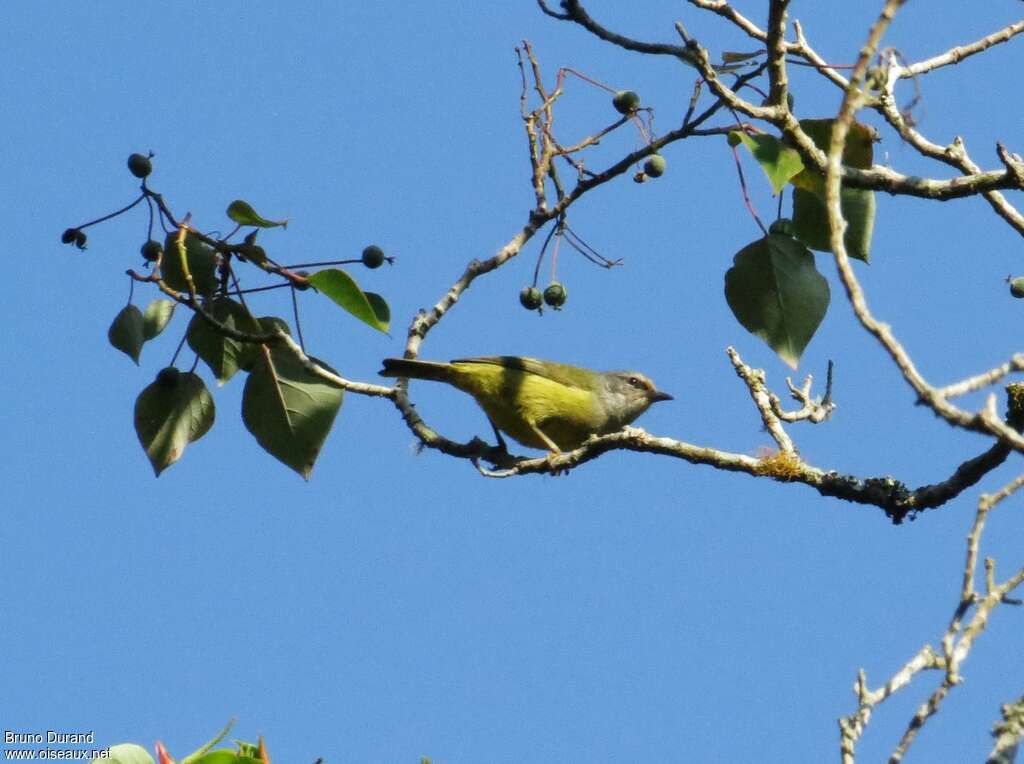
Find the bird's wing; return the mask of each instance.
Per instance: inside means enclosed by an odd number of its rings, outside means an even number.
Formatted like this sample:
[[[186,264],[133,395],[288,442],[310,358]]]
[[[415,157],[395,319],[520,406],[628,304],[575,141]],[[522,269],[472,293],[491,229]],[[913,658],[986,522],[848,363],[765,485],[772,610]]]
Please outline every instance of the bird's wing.
[[[451,363],[476,364],[485,364],[499,366],[505,368],[514,369],[544,377],[560,384],[575,388],[579,388],[578,372],[571,366],[554,362],[542,361],[533,358],[516,356],[489,356],[455,360]]]

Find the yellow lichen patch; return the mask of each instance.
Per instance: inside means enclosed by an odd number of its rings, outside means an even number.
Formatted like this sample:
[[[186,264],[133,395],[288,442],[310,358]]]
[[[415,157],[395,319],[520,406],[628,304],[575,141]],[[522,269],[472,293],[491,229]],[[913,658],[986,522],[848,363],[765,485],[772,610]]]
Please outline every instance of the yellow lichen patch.
[[[793,480],[803,472],[803,464],[796,452],[787,452],[763,448],[758,453],[759,463],[755,468],[755,474],[769,476],[781,480]]]

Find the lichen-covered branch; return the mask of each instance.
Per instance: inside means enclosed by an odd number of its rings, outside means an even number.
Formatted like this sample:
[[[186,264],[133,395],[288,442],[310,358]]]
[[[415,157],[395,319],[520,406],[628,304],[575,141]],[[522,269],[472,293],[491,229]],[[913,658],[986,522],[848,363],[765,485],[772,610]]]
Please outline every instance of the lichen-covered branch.
[[[1016,758],[1021,738],[1024,737],[1024,695],[1019,700],[1012,704],[1004,704],[1001,709],[1002,720],[996,724],[993,730],[993,735],[996,740],[985,764],[1013,764]]]

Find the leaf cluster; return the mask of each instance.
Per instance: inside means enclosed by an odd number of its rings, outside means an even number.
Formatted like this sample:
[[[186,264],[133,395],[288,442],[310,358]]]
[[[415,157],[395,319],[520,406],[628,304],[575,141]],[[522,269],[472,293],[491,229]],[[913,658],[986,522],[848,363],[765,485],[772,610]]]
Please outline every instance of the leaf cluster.
[[[278,263],[256,240],[260,230],[287,226],[287,220],[271,220],[259,214],[250,203],[238,199],[227,205],[226,216],[237,225],[226,237],[204,234],[188,222],[175,219],[162,197],[147,186],[152,156],[132,155],[128,169],[143,181],[141,196],[122,209],[64,232],[61,241],[84,248],[85,228],[118,216],[145,201],[150,213],[146,242],[140,247],[148,274],[128,269],[133,288],[128,304],[117,313],[108,330],[109,343],[139,364],[144,346],[166,331],[180,305],[192,312],[174,357],[136,399],[134,418],[138,438],[157,476],[181,458],[187,446],[203,437],[215,423],[215,400],[194,367],[201,360],[220,386],[226,384],[239,372],[246,374],[241,419],[263,449],[307,479],[341,406],[344,388],[335,370],[305,354],[301,332],[296,345],[289,322],[274,315],[256,316],[245,295],[285,287],[292,293],[293,321],[299,327],[298,292],[312,291],[323,295],[359,321],[386,335],[390,327],[390,308],[380,293],[364,291],[347,271],[334,266],[359,263],[370,269],[395,260],[372,244],[356,259],[301,264],[319,269],[312,273]],[[239,286],[239,267],[247,267],[277,279],[278,283],[244,290]],[[134,285],[151,284],[165,295],[150,302],[143,312],[134,303]],[[189,371],[180,371],[174,362],[186,342],[197,360]],[[153,237],[154,217],[166,230],[162,247]],[[231,241],[244,228],[252,228],[239,242]]]

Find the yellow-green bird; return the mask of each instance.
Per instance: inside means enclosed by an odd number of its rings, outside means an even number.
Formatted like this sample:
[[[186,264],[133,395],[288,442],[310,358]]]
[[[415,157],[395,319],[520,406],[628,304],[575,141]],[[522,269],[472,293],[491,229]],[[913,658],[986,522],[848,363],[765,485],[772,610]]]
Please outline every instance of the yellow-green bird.
[[[672,400],[673,396],[658,390],[649,378],[637,372],[627,371],[598,372],[570,365],[517,356],[491,356],[440,362],[390,358],[383,361],[382,376],[421,379],[447,383],[473,396],[490,420],[500,440],[500,430],[527,447],[547,450],[554,454],[577,448],[590,436],[615,432],[632,422],[657,401]]]

